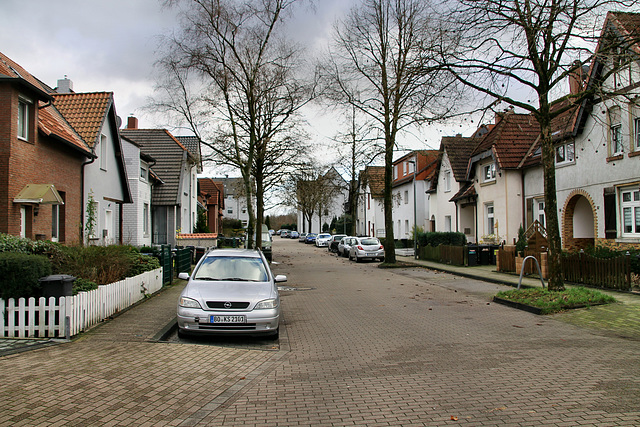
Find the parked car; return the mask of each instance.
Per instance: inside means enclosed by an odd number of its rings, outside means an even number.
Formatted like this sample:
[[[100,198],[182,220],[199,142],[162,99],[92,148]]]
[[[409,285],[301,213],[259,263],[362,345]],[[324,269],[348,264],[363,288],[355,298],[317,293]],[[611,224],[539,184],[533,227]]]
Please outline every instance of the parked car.
[[[346,236],[339,242],[338,247],[338,255],[340,256],[347,257],[349,253],[350,248],[353,241],[355,241],[355,237],[353,236]]]
[[[349,252],[349,258],[359,262],[364,259],[377,259],[384,262],[384,248],[378,238],[374,237],[361,237],[359,238],[355,238],[351,245]]]
[[[324,247],[328,246],[328,243],[331,238],[331,234],[327,233],[322,233],[317,235],[315,242],[316,247]]]
[[[272,229],[271,230],[270,228],[269,233],[272,237],[275,233],[276,232]]]
[[[272,260],[272,238],[270,234],[266,225],[262,223],[262,231],[261,235],[262,245],[262,251],[269,262],[273,261]],[[244,247],[247,248],[247,237],[245,234],[244,239],[245,237]],[[255,232],[253,236],[254,244],[256,243],[256,235]]]
[[[306,240],[307,233],[305,232],[301,232],[298,241],[304,243]]]
[[[218,249],[207,252],[197,264],[192,274],[180,273],[178,278],[189,281],[180,295],[177,309],[178,335],[199,334],[235,334],[268,336],[275,339],[279,336],[280,302],[277,283],[286,282],[287,278],[283,275],[274,276],[264,255],[258,250]]]
[[[338,252],[338,245],[341,239],[342,240],[347,235],[343,234],[336,234],[338,235],[333,235],[329,242],[328,246],[328,250],[331,252],[336,253]]]
[[[308,233],[305,239],[305,243],[308,244],[314,244],[316,239],[317,235],[316,233]]]
[[[290,230],[283,229],[282,231],[281,229],[280,236],[282,238],[288,238],[289,236]]]
[[[298,232],[294,230],[295,231],[291,231],[289,237],[293,239],[295,239],[299,238],[299,234]]]

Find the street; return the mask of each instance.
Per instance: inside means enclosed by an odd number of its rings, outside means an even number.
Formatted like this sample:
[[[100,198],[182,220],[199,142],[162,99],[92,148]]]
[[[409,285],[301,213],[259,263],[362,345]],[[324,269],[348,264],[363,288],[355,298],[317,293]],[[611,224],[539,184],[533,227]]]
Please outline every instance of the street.
[[[597,425],[640,425],[640,342],[597,334],[550,317],[535,315],[489,302],[501,286],[419,268],[378,269],[379,262],[354,263],[316,247],[274,236],[274,273],[289,276],[281,291],[284,320],[279,341],[241,340],[154,341],[153,336],[171,321],[180,289],[172,288],[71,342],[0,358],[0,425],[395,425],[520,425],[524,426]]]

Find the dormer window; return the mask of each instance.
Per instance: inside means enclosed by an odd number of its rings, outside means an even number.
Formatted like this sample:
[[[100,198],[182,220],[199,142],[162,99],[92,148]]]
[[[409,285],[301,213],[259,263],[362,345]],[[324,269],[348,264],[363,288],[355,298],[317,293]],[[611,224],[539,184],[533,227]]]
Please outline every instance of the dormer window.
[[[496,177],[496,170],[495,163],[491,163],[483,166],[483,182],[495,181]]]
[[[148,172],[149,174],[148,165],[145,163],[141,162],[140,171],[140,176],[141,180],[147,182],[148,180]]]

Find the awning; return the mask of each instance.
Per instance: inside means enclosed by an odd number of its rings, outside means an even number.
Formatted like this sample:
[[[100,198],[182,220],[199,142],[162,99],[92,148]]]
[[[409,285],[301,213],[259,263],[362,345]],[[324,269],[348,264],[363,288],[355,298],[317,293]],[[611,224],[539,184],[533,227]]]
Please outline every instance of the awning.
[[[62,198],[55,188],[53,184],[27,184],[13,200],[14,203],[50,204],[63,205],[64,203]]]

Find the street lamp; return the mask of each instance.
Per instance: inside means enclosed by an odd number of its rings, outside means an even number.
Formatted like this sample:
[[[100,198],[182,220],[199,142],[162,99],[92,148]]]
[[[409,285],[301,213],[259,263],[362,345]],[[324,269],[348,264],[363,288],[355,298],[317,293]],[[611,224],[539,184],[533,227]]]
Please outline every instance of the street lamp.
[[[417,155],[413,160],[409,160],[408,163],[413,164],[413,192],[414,222],[413,239],[414,259],[418,259],[417,248],[417,210],[416,189],[416,185],[417,163]]]

